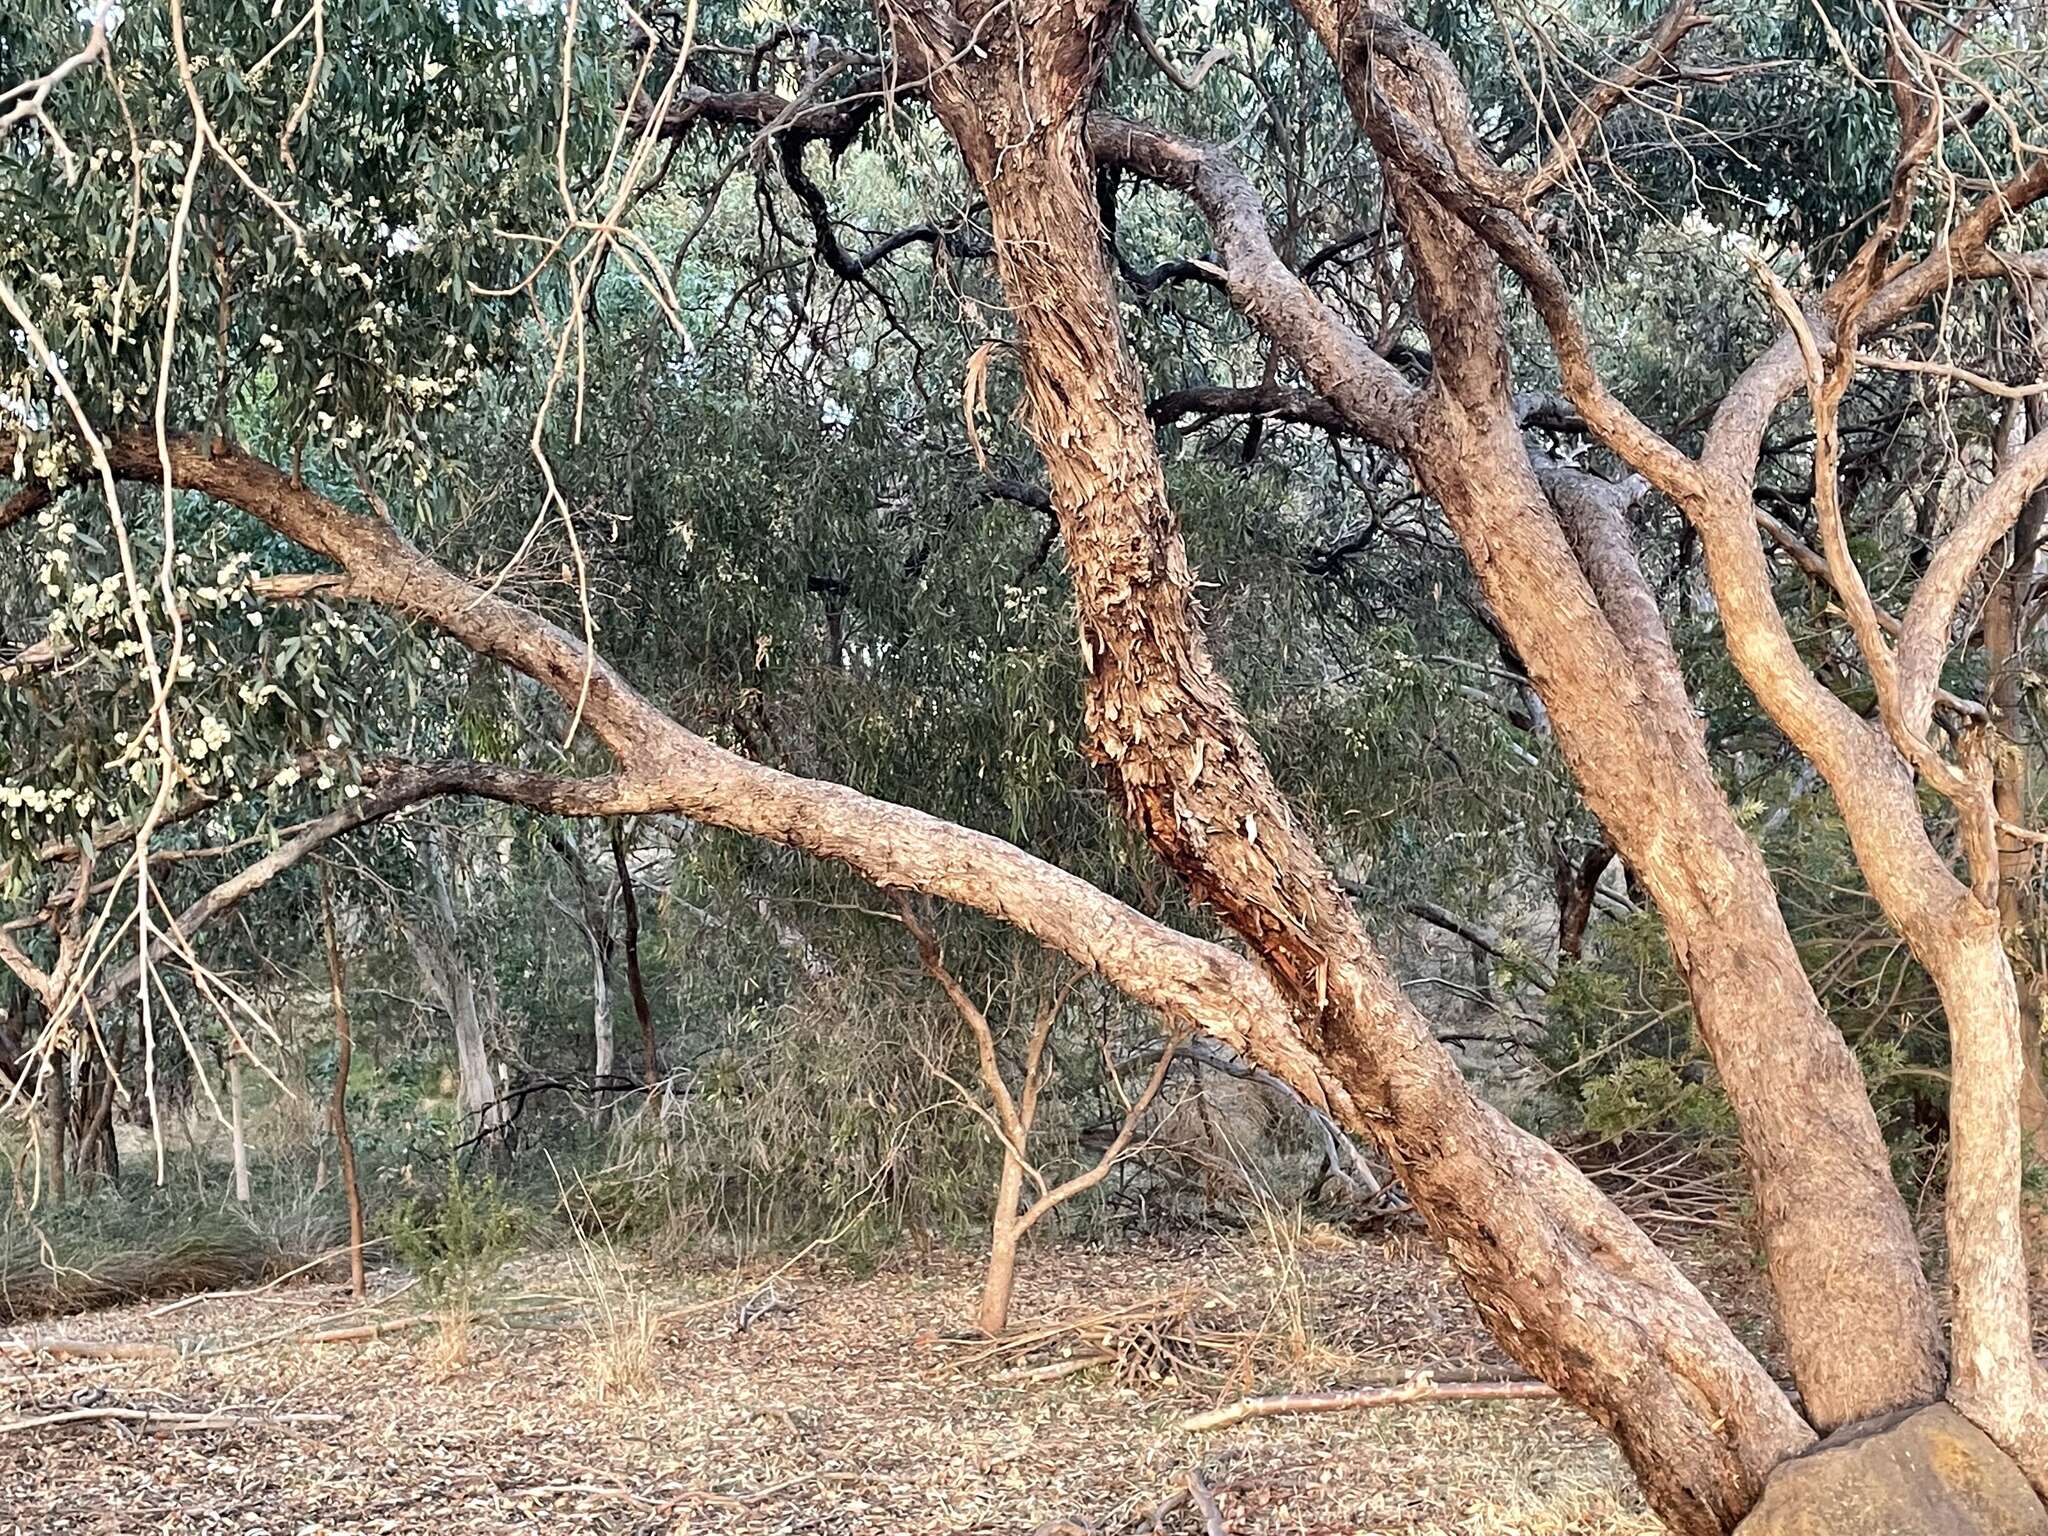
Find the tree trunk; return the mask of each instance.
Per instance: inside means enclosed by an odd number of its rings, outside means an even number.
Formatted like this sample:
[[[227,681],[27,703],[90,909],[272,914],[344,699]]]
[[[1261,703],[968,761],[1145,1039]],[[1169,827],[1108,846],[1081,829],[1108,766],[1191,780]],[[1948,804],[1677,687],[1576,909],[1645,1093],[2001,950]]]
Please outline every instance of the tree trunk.
[[[977,1326],[982,1333],[994,1337],[1006,1329],[1012,1302],[1020,1235],[1019,1209],[1023,1186],[1023,1167],[1016,1154],[1005,1148],[992,1223],[990,1252],[977,1314]]]
[[[2021,735],[2026,644],[2044,526],[2048,528],[2048,494],[2036,493],[2006,541],[2005,568],[1987,596],[1982,622],[1987,678],[1986,705],[1997,740],[1992,756],[1995,807],[2000,820],[2013,828],[2027,825],[2030,811],[2031,754]],[[2026,926],[2037,901],[2032,888],[2039,864],[2033,845],[2011,832],[2001,830],[1998,843],[2000,920],[2019,986],[2024,1072],[2021,1094],[2022,1128],[2034,1159],[2048,1163],[2048,1085],[2044,1085],[2042,1053],[2041,978]],[[2000,447],[2001,460],[2017,447],[2022,437],[2048,430],[2048,402],[2037,396],[2010,409]],[[2048,1248],[2048,1235],[2039,1208],[2033,1214],[2037,1249]]]
[[[118,1065],[124,1053],[125,1024],[110,1048],[112,1067],[99,1050],[89,1049],[84,1058],[84,1069],[81,1075],[86,1101],[80,1116],[73,1155],[75,1168],[82,1174],[89,1174],[96,1185],[101,1180],[118,1180],[119,1160],[114,1129],[114,1108],[119,1085]]]
[[[589,937],[592,962],[593,1072],[592,1127],[602,1133],[608,1118],[609,1089],[615,1063],[615,1045],[611,1014],[609,959],[599,934],[593,931]]]
[[[651,1092],[659,1081],[656,1036],[640,962],[638,902],[628,863],[621,821],[614,819],[610,824],[610,840],[622,906],[622,936],[625,970],[632,1004],[640,1035],[644,1086]]]
[[[329,1120],[335,1138],[340,1174],[348,1215],[351,1294],[359,1300],[366,1295],[364,1251],[365,1220],[353,1144],[347,1118],[347,1086],[352,1063],[352,1038],[345,994],[345,976],[333,909],[330,880],[324,864],[321,869],[321,896],[323,927],[337,1042],[336,1073],[329,1106]]]
[[[226,1070],[230,1095],[231,1147],[234,1198],[239,1204],[249,1205],[252,1198],[250,1173],[244,1131],[244,1092],[239,1049],[231,1047],[227,1057]]]
[[[437,921],[404,924],[408,941],[430,992],[451,1021],[456,1046],[459,1112],[463,1139],[476,1138],[496,1157],[503,1156],[500,1098],[490,1059],[476,977],[460,952],[461,936],[445,854],[439,832],[430,832],[421,839],[420,854],[426,869],[429,895]]]
[[[1567,760],[1614,847],[1656,899],[1701,1029],[1736,1114],[1793,1371],[1810,1417],[1824,1428],[1933,1399],[1944,1375],[1935,1305],[1859,1067],[1813,994],[1759,851],[1735,821],[1714,773],[1664,625],[1638,565],[1621,507],[1634,491],[1554,466],[1539,478],[1515,413],[1495,259],[1481,241],[1389,164],[1387,176],[1434,361],[1434,381],[1399,448],[1459,534],[1491,609],[1528,669]],[[1308,379],[1334,404],[1374,431],[1352,353],[1313,329],[1285,332]],[[1350,49],[1343,30],[1365,17],[1366,7],[1300,1],[1339,67],[1357,119],[1374,128],[1366,51]],[[1431,97],[1390,67],[1381,86],[1426,121],[1466,110],[1456,79],[1429,77]],[[1171,167],[1199,200],[1221,196],[1196,167]]]
[[[43,1114],[45,1142],[44,1161],[48,1171],[49,1194],[53,1202],[62,1202],[66,1193],[67,1135],[70,1111],[69,1086],[66,1053],[54,1048],[49,1056]]]
[[[1083,6],[1037,7],[958,46],[973,18],[922,8],[891,11],[902,54],[930,76],[934,105],[986,199],[1022,364],[1029,427],[1044,457],[1076,592],[1091,751],[1122,792],[1126,814],[1170,867],[1245,938],[1296,1005],[1308,1043],[1355,1107],[1352,1128],[1376,1139],[1509,1353],[1613,1430],[1661,1515],[1684,1533],[1727,1531],[1754,1500],[1767,1469],[1811,1437],[1783,1396],[1677,1270],[1558,1154],[1515,1130],[1478,1101],[1400,990],[1286,803],[1205,650],[1193,602],[1193,583],[1103,257],[1081,113],[1117,12]]]
[[[1565,847],[1554,850],[1554,873],[1559,913],[1558,924],[1558,956],[1560,963],[1582,960],[1585,935],[1593,914],[1595,897],[1601,878],[1614,857],[1612,849],[1603,845],[1587,851],[1581,859],[1574,859]]]
[[[550,832],[550,841],[570,874],[577,891],[580,919],[592,963],[592,1007],[593,1085],[591,1116],[592,1127],[601,1133],[608,1118],[609,1091],[615,1064],[615,1039],[611,1016],[610,980],[611,942],[607,898],[591,875],[573,834],[558,828]]]

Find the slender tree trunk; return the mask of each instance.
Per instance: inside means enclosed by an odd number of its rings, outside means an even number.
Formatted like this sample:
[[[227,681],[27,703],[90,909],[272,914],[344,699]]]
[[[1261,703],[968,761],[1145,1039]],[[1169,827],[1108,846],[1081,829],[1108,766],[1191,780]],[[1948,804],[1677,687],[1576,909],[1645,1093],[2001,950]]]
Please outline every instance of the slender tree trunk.
[[[1614,1431],[1659,1513],[1684,1533],[1724,1532],[1749,1508],[1769,1467],[1811,1437],[1783,1397],[1690,1284],[1557,1153],[1516,1132],[1479,1102],[1398,987],[1279,791],[1203,646],[1188,565],[1105,265],[1081,114],[1116,10],[1041,5],[957,47],[973,17],[927,6],[890,11],[905,60],[930,75],[933,103],[988,202],[999,269],[1019,343],[1029,426],[1045,460],[1077,597],[1091,751],[1121,789],[1127,815],[1168,865],[1247,940],[1300,1011],[1309,1045],[1352,1099],[1358,1129],[1378,1141],[1507,1350]]]
[[[67,1133],[70,1113],[68,1066],[65,1052],[53,1049],[50,1053],[43,1116],[45,1140],[44,1160],[48,1171],[49,1194],[53,1202],[61,1202],[66,1194]]]
[[[981,1333],[992,1336],[1001,1334],[1007,1326],[1012,1302],[1020,1235],[1020,1205],[1024,1178],[1023,1165],[1015,1154],[1005,1147],[992,1224],[990,1252],[976,1320]]]
[[[230,1096],[231,1148],[234,1198],[238,1203],[249,1205],[252,1198],[250,1172],[244,1130],[244,1092],[239,1050],[231,1047],[227,1058],[226,1069]]]
[[[577,891],[581,922],[592,964],[593,1093],[591,1111],[592,1127],[601,1132],[608,1118],[609,1089],[615,1066],[616,1048],[611,1013],[611,940],[607,899],[587,867],[576,839],[567,831],[555,829],[549,839],[570,874]]]
[[[79,1119],[78,1144],[74,1157],[81,1171],[89,1171],[95,1181],[118,1182],[119,1158],[114,1125],[115,1110],[120,1083],[119,1070],[125,1057],[126,1025],[124,1020],[110,1043],[102,1038],[86,1042],[82,1080],[88,1103]]]
[[[345,975],[333,908],[330,879],[324,864],[321,869],[322,918],[337,1043],[336,1073],[329,1106],[329,1119],[335,1140],[348,1217],[351,1294],[360,1300],[366,1293],[364,1253],[365,1221],[354,1149],[347,1117],[347,1087],[352,1061],[352,1038],[345,993]]]
[[[495,1160],[504,1157],[500,1095],[490,1059],[477,979],[461,952],[461,934],[444,847],[437,832],[423,836],[419,851],[426,868],[428,891],[436,921],[405,925],[408,941],[430,991],[451,1021],[456,1049],[458,1085],[457,1105],[465,1139],[477,1136]]]
[[[638,901],[628,863],[621,821],[614,819],[610,825],[610,839],[622,906],[622,936],[625,968],[629,991],[640,1034],[644,1085],[651,1092],[659,1081],[656,1035],[640,962]]]
[[[615,1043],[611,1017],[610,980],[608,957],[600,935],[594,932],[589,935],[592,960],[593,1076],[592,1126],[601,1133],[608,1119],[609,1088],[615,1065]]]

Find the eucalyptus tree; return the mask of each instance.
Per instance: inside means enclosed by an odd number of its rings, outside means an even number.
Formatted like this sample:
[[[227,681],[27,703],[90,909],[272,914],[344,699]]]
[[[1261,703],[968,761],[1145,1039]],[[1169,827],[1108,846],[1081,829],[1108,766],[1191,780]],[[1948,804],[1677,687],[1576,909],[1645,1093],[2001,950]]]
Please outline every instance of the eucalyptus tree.
[[[1685,0],[1629,40],[1627,18],[1571,10],[1572,47],[1451,9],[1416,26],[1375,5],[1192,11],[1161,37],[1124,6],[932,1],[742,32],[738,16],[502,12],[488,6],[330,16],[318,2],[293,26],[252,5],[95,18],[48,6],[6,23],[4,300],[23,347],[6,385],[19,489],[0,515],[35,540],[38,582],[10,674],[33,690],[98,691],[73,743],[41,712],[8,767],[15,887],[39,909],[0,956],[42,1002],[41,1060],[82,1048],[93,1019],[133,988],[144,1019],[169,961],[211,987],[192,939],[207,921],[331,838],[435,796],[468,795],[566,816],[678,815],[836,861],[869,882],[970,906],[1080,961],[1134,1001],[1225,1041],[1384,1152],[1507,1350],[1614,1432],[1660,1515],[1687,1532],[1732,1527],[1776,1464],[1828,1428],[1946,1395],[2048,1487],[2048,1431],[2031,1353],[2019,1229],[2022,1036],[1999,910],[2001,858],[2031,834],[2001,808],[1980,704],[1941,686],[1960,606],[2048,473],[2048,436],[1953,484],[1901,618],[1873,599],[1845,520],[1843,436],[1876,369],[2025,392],[1953,363],[1918,322],[2044,272],[2019,246],[2048,172],[2036,143],[2032,22],[2003,14],[1708,18]],[[1299,799],[1282,790],[1288,689],[1346,691],[1326,648],[1296,646],[1226,596],[1205,627],[1182,511],[1203,501],[1199,459],[1169,478],[1155,418],[1253,416],[1242,458],[1288,423],[1355,442],[1300,478],[1313,508],[1427,497],[1462,546],[1526,734],[1555,744],[1614,848],[1657,906],[1741,1135],[1799,1410],[1675,1265],[1558,1153],[1487,1106],[1397,980],[1339,877],[1360,846],[1335,777]],[[1722,787],[1632,523],[1652,495],[1683,515],[1734,671],[1832,791],[1872,894],[1933,980],[1951,1033],[1951,1358],[1860,1071],[1804,969],[1766,866]],[[722,552],[691,558],[701,510],[807,561],[777,486],[719,486],[716,433],[662,443],[657,396],[726,397],[776,378],[824,432],[826,465],[791,464],[787,484],[817,497],[860,448],[880,460],[836,510],[873,530],[802,575],[828,672],[849,674],[840,732],[785,740],[758,689],[777,636],[728,618],[774,606]],[[974,644],[897,672],[883,593],[918,583],[991,490],[1031,511],[1030,562],[973,635],[1057,622],[1040,581],[1056,548],[1078,621],[1079,682],[1039,667],[983,742],[834,780],[848,729],[917,747],[967,679],[1006,675]],[[1629,407],[1584,314],[1648,312],[1629,213],[1692,214],[1707,244],[1781,221],[1794,242],[1753,251],[1766,335],[1686,416]],[[307,778],[339,799],[180,909],[157,880],[167,826],[264,816]],[[462,650],[524,678],[543,726],[511,763],[458,757],[446,657]],[[1797,645],[1766,561],[1766,532],[1839,602],[1876,718],[1858,711]],[[852,242],[813,166],[867,142],[875,205],[918,187],[925,217]],[[1811,542],[1776,515],[1758,464],[1773,422],[1805,391]],[[682,516],[648,513],[663,562],[592,560],[607,484],[632,508],[711,476]],[[805,261],[692,262],[744,171],[770,242]],[[366,606],[428,633],[392,651],[405,670],[336,710]],[[900,468],[956,398],[966,453],[943,520],[915,515],[932,484]],[[718,640],[683,687],[625,675],[650,630],[699,627]],[[1109,850],[1078,872],[1037,855],[1050,778],[1074,781],[1052,818]],[[1256,386],[1186,376],[1154,399],[1126,331],[1152,322],[1145,360],[1191,374],[1260,359]],[[1092,816],[1062,718],[1119,809],[1126,843]],[[1202,134],[1274,143],[1270,193]],[[517,500],[513,556],[473,544],[480,510]],[[588,409],[617,400],[615,453],[576,459]],[[904,805],[956,764],[976,772],[943,816]],[[1340,98],[1374,154],[1362,171],[1322,130]],[[1202,242],[1151,270],[1129,259],[1135,234]],[[1045,489],[999,421],[1010,383]],[[912,360],[906,387],[873,389],[882,348]],[[835,427],[876,402],[895,413],[842,443]],[[1153,867],[1176,876],[1195,912],[1145,890]],[[1276,690],[1249,716],[1232,671]],[[1201,62],[1176,66],[1169,48],[1198,28]]]

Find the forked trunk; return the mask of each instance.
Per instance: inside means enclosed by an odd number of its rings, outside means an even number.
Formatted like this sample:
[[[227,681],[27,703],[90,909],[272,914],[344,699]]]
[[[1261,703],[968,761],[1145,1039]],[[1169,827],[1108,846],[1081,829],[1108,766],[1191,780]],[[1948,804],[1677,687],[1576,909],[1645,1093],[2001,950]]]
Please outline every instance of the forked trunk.
[[[1297,1008],[1302,1032],[1343,1104],[1346,1128],[1371,1136],[1388,1157],[1506,1349],[1614,1432],[1659,1512],[1682,1532],[1724,1532],[1751,1506],[1767,1469],[1811,1437],[1781,1393],[1688,1282],[1561,1157],[1484,1107],[1401,992],[1277,787],[1204,647],[1192,594],[1193,583],[1104,262],[1081,116],[1114,10],[1042,8],[1010,25],[972,33],[973,15],[893,10],[902,52],[932,73],[932,100],[986,198],[1022,363],[1030,429],[1045,459],[1077,598],[1091,750],[1122,791],[1127,816],[1199,899],[1213,904],[1259,955]]]
[[[1436,372],[1404,450],[1419,483],[1439,502],[1460,538],[1492,611],[1513,642],[1548,713],[1562,752],[1613,845],[1652,894],[1738,1124],[1788,1353],[1808,1416],[1824,1429],[1934,1399],[1944,1368],[1936,1311],[1907,1211],[1892,1181],[1887,1150],[1854,1056],[1819,1004],[1779,909],[1773,880],[1718,784],[1664,622],[1636,559],[1624,509],[1632,492],[1578,471],[1533,463],[1515,409],[1496,259],[1469,229],[1389,163],[1384,167]],[[1420,121],[1460,121],[1467,108],[1454,75],[1431,68],[1426,49],[1368,45],[1376,5],[1349,0],[1296,0],[1338,66],[1355,118],[1370,133],[1383,127],[1381,101],[1393,101]],[[1299,347],[1304,373],[1341,410],[1355,408],[1340,349]]]

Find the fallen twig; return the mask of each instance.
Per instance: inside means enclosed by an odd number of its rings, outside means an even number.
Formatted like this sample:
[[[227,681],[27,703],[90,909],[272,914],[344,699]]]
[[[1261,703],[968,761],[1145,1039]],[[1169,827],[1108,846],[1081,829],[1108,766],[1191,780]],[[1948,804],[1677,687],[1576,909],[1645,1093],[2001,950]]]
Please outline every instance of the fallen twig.
[[[1189,1494],[1204,1520],[1207,1536],[1229,1536],[1221,1511],[1214,1494],[1206,1484],[1197,1468],[1190,1468],[1185,1476]]]
[[[150,1409],[115,1407],[97,1407],[75,1409],[27,1419],[0,1421],[0,1434],[28,1431],[79,1422],[110,1421],[139,1423],[151,1428],[174,1430],[198,1430],[272,1424],[341,1423],[341,1415],[328,1413],[189,1413]]]
[[[18,1337],[0,1341],[0,1352],[53,1359],[108,1360],[112,1361],[170,1359],[177,1358],[181,1351],[174,1345],[157,1342],[125,1341],[104,1341],[72,1338],[24,1339]]]
[[[388,1334],[412,1330],[439,1322],[442,1315],[435,1313],[419,1313],[382,1321],[330,1328],[304,1335],[302,1341],[312,1344],[320,1344],[373,1341]]]
[[[1102,1365],[1116,1363],[1120,1356],[1110,1352],[1100,1351],[1061,1359],[1042,1365],[1007,1368],[992,1373],[988,1379],[997,1384],[1031,1384],[1060,1379]]]
[[[348,1252],[348,1247],[342,1246],[322,1252],[303,1264],[278,1276],[264,1284],[244,1289],[207,1291],[184,1297],[157,1307],[144,1314],[146,1318],[155,1319],[206,1301],[245,1298],[262,1295]]]
[[[1187,1418],[1180,1427],[1184,1433],[1201,1433],[1230,1426],[1252,1418],[1283,1415],[1348,1412],[1417,1402],[1544,1399],[1557,1397],[1555,1389],[1535,1379],[1519,1378],[1455,1381],[1437,1381],[1425,1373],[1399,1385],[1320,1392],[1255,1396]]]

